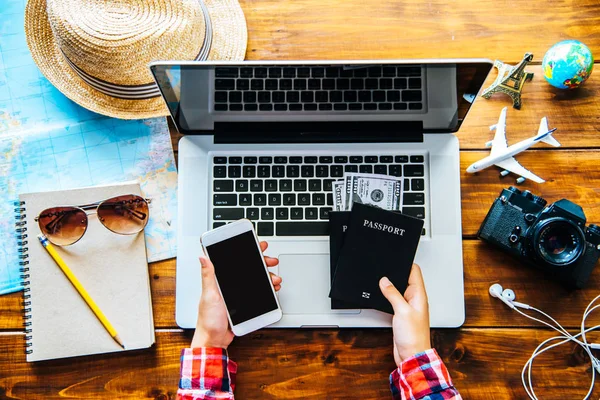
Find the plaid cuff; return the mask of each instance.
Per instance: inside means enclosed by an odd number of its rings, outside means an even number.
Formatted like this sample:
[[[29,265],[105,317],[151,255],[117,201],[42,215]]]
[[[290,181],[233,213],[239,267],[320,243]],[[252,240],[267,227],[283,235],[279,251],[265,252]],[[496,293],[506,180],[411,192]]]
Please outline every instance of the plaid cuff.
[[[235,384],[235,378],[237,370],[237,364],[229,359],[226,350],[221,348],[184,348],[181,353],[181,365],[179,387],[177,398],[182,400],[201,399],[233,399],[233,392]]]
[[[435,349],[431,349],[415,355],[403,361],[399,368],[393,371],[390,376],[390,385],[394,399],[403,400],[416,400],[420,399],[429,400],[438,400],[447,399],[458,400],[462,399],[458,391],[454,388],[449,373]]]

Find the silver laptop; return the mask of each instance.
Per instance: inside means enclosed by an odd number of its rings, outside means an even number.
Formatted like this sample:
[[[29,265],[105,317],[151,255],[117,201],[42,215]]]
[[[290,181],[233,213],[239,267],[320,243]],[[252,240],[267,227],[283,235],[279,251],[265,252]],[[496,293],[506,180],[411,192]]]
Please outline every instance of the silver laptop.
[[[176,322],[183,328],[195,327],[201,287],[199,238],[203,232],[243,217],[254,221],[259,238],[269,242],[268,255],[278,257],[280,262],[275,272],[284,279],[278,295],[284,316],[274,327],[387,327],[391,325],[391,315],[374,310],[360,309],[333,309],[328,295],[331,283],[328,233],[328,214],[332,205],[331,184],[346,172],[380,173],[404,177],[403,213],[425,220],[415,261],[421,266],[429,296],[431,327],[458,327],[465,319],[462,252],[459,144],[453,133],[458,130],[492,66],[489,60],[371,60],[366,61],[237,62],[153,62],[151,68],[178,130],[185,135],[179,142],[179,205],[176,289]]]

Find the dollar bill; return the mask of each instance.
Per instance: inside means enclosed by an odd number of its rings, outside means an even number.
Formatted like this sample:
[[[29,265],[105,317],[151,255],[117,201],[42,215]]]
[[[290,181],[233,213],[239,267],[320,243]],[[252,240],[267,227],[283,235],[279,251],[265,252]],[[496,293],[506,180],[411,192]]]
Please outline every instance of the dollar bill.
[[[389,210],[400,210],[402,204],[403,178],[385,175],[373,174],[347,173],[344,177],[344,198],[345,202],[344,207],[345,210],[351,210],[353,202],[366,204]]]
[[[345,207],[344,190],[344,180],[339,180],[341,181],[336,181],[332,182],[332,186],[334,203],[334,211],[345,211]]]

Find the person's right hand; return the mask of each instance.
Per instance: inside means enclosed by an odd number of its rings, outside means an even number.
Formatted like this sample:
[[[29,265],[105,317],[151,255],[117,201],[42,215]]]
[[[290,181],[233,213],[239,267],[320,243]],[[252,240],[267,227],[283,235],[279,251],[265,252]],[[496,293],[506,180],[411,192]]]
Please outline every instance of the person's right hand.
[[[391,304],[394,310],[393,325],[394,347],[394,359],[398,367],[402,361],[418,353],[431,349],[428,304],[427,296],[420,267],[414,263],[408,281],[408,286],[403,297],[386,276],[379,281],[380,289],[383,294]]]

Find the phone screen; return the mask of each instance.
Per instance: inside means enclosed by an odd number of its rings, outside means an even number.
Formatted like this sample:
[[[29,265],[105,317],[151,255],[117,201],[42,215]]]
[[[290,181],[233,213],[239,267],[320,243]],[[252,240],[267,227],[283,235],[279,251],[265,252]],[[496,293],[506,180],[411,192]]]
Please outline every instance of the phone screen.
[[[265,273],[261,254],[258,250],[253,232],[249,231],[206,247],[207,252],[215,268],[215,273],[227,308],[233,325],[236,325],[277,309],[277,304],[271,288],[271,282]]]

